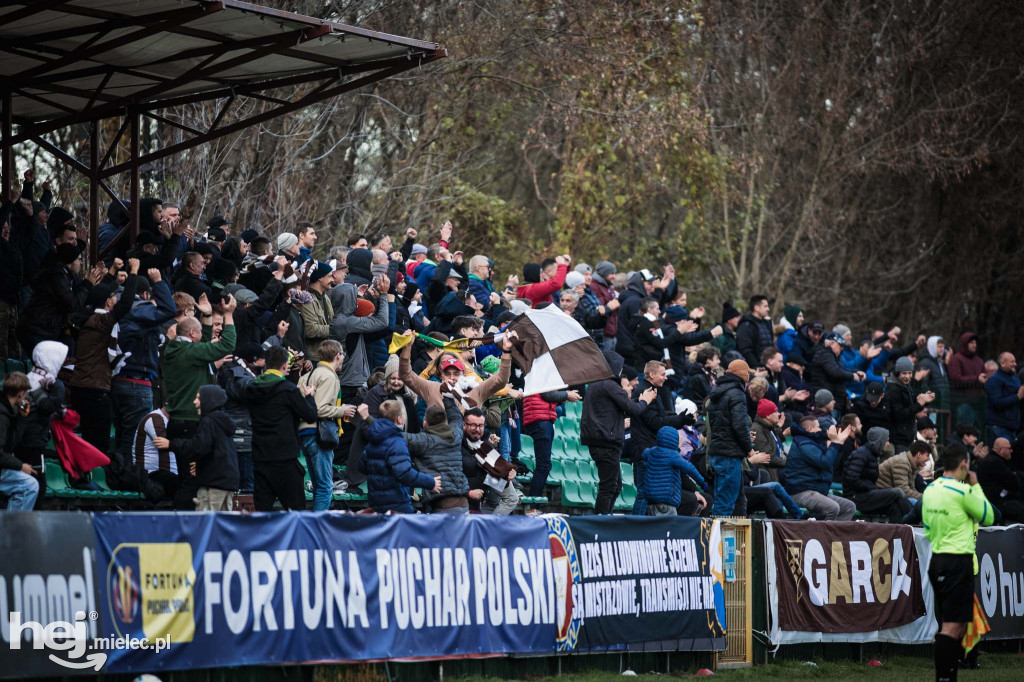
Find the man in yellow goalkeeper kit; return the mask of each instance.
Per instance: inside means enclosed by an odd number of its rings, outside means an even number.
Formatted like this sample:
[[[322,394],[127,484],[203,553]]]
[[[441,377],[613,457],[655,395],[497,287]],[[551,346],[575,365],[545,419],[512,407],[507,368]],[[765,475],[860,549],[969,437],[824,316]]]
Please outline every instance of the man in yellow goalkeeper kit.
[[[969,470],[966,449],[958,444],[948,446],[942,458],[944,473],[927,487],[922,497],[922,523],[933,552],[928,572],[935,596],[935,613],[940,627],[935,639],[936,682],[955,682],[960,661],[964,652],[961,643],[973,614],[974,576],[978,569],[975,551],[977,525],[991,525],[994,521],[994,509],[983,493],[974,473]]]

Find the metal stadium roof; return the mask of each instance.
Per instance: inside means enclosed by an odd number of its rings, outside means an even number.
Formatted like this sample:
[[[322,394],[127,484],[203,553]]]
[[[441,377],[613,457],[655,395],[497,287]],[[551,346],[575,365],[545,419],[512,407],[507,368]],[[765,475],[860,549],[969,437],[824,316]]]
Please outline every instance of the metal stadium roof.
[[[97,216],[99,188],[119,200],[104,180],[116,174],[131,171],[131,224],[127,231],[133,238],[137,231],[138,166],[188,149],[272,118],[357,89],[446,56],[448,52],[437,43],[411,39],[232,0],[25,0],[2,3],[8,10],[0,16],[0,127],[0,159],[5,189],[14,178],[12,145],[31,140],[90,178],[90,215]],[[205,131],[162,117],[157,111],[178,105],[222,99],[217,116]],[[76,124],[90,124],[90,159],[76,160],[44,138],[47,133]],[[191,137],[161,149],[139,150],[140,117],[145,116],[184,130]],[[247,118],[226,117],[235,102],[248,97],[275,105]],[[101,140],[100,120],[123,116],[123,123],[113,141]],[[114,150],[126,134],[132,151],[127,161],[110,165]]]

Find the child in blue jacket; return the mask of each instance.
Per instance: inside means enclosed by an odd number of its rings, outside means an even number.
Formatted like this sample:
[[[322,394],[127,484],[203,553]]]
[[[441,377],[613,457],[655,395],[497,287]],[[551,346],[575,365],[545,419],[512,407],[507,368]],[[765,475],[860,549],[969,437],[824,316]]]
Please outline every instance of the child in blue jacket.
[[[643,451],[642,456],[646,466],[644,493],[648,503],[648,516],[676,515],[681,501],[681,491],[684,489],[699,496],[699,491],[694,482],[704,488],[706,484],[703,478],[694,466],[680,455],[678,431],[670,426],[663,426],[658,430],[656,438],[657,445]]]
[[[379,405],[379,417],[375,419],[369,418],[366,404],[360,405],[359,414],[364,421],[370,422],[363,433],[367,443],[359,466],[367,476],[368,505],[377,512],[413,513],[409,489],[418,487],[440,492],[440,478],[420,472],[413,467],[407,444],[400,428],[405,422],[402,405],[398,401],[388,400]]]

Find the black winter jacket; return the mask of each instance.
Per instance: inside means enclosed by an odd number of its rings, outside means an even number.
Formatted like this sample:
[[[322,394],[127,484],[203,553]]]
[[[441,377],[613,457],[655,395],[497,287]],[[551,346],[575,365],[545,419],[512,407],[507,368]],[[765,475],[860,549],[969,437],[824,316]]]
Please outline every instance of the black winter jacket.
[[[691,425],[695,423],[695,417],[686,413],[675,415],[672,395],[667,385],[656,389],[658,394],[652,403],[635,419],[631,420],[631,435],[630,442],[631,458],[635,461],[640,461],[643,451],[657,445],[657,434],[660,428],[667,426],[677,429],[685,425]],[[643,378],[633,392],[632,397],[635,402],[646,389],[653,387]]]
[[[0,397],[0,470],[8,469],[15,470],[20,470],[23,464],[21,460],[14,456],[13,451],[17,444],[20,433],[21,420],[16,410],[5,397]]]
[[[710,436],[707,447],[708,455],[744,458],[753,450],[750,434],[750,421],[747,413],[745,383],[737,376],[726,372],[718,381],[718,385],[710,394],[706,417],[710,431]]]
[[[278,375],[267,372],[259,377],[246,387],[246,396],[249,402],[253,426],[253,458],[254,462],[267,461],[284,461],[297,459],[300,452],[298,429],[300,422],[313,423],[317,416],[318,410],[313,396],[304,397],[296,385]]]
[[[233,437],[236,453],[252,453],[252,420],[250,415],[246,393],[246,388],[255,380],[255,376],[239,363],[237,359],[223,364],[217,374],[218,384],[226,391],[227,399],[224,410],[232,420],[234,424],[234,433]]]
[[[847,496],[854,496],[859,493],[865,493],[877,489],[878,467],[878,458],[872,451],[869,445],[865,444],[853,451],[845,461],[843,473],[843,493]]]
[[[886,384],[884,401],[889,403],[890,428],[890,440],[898,452],[908,448],[916,440],[917,428],[916,424],[918,412],[922,409],[917,402],[913,389],[908,385],[902,384],[894,376]]]
[[[751,368],[762,367],[761,356],[764,350],[772,345],[773,341],[772,325],[770,319],[757,319],[750,312],[742,316],[736,330],[736,350],[739,351]]]
[[[866,433],[873,427],[881,427],[891,431],[891,426],[889,400],[884,394],[877,406],[872,407],[865,397],[862,396],[853,401],[853,411],[860,419],[862,426],[862,433]]]
[[[614,377],[605,379],[589,384],[583,402],[580,436],[582,444],[592,447],[612,449],[621,449],[624,444],[624,417],[629,416],[633,421],[647,410],[648,406],[631,398],[621,386],[619,378],[624,362],[622,356],[614,352],[604,352],[605,356]]]
[[[201,487],[237,492],[239,485],[238,460],[233,439],[235,428],[234,422],[223,408],[227,400],[227,395],[221,387],[207,384],[199,389],[201,416],[195,436],[187,439],[181,438],[171,439],[171,448],[178,460],[179,471],[186,468],[186,463],[195,462],[197,467],[196,484]]]
[[[27,334],[47,340],[57,340],[61,338],[69,324],[71,314],[84,306],[92,284],[84,279],[75,284],[73,276],[68,268],[54,259],[50,259],[32,283],[33,294],[18,326],[19,334]]]
[[[853,373],[846,370],[840,362],[838,357],[824,344],[816,345],[809,365],[805,370],[808,382],[814,391],[824,388],[831,392],[839,408],[846,404],[846,383],[853,380]]]
[[[643,282],[643,275],[638,272],[628,279],[627,288],[619,295],[620,307],[618,311],[619,322],[616,347],[618,352],[624,356],[632,358],[635,352],[634,331],[640,305],[646,295]]]

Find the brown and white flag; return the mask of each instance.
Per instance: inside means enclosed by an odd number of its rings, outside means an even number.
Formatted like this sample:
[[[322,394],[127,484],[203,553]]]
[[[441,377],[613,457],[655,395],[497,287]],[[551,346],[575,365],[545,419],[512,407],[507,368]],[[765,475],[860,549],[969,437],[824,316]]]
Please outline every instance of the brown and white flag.
[[[523,372],[525,385],[524,394],[531,395],[588,383],[611,377],[612,373],[601,351],[596,343],[575,319],[561,311],[557,306],[552,305],[544,308],[527,310],[508,325],[504,332],[514,331],[519,336],[510,353]],[[502,337],[495,334],[495,342]]]

